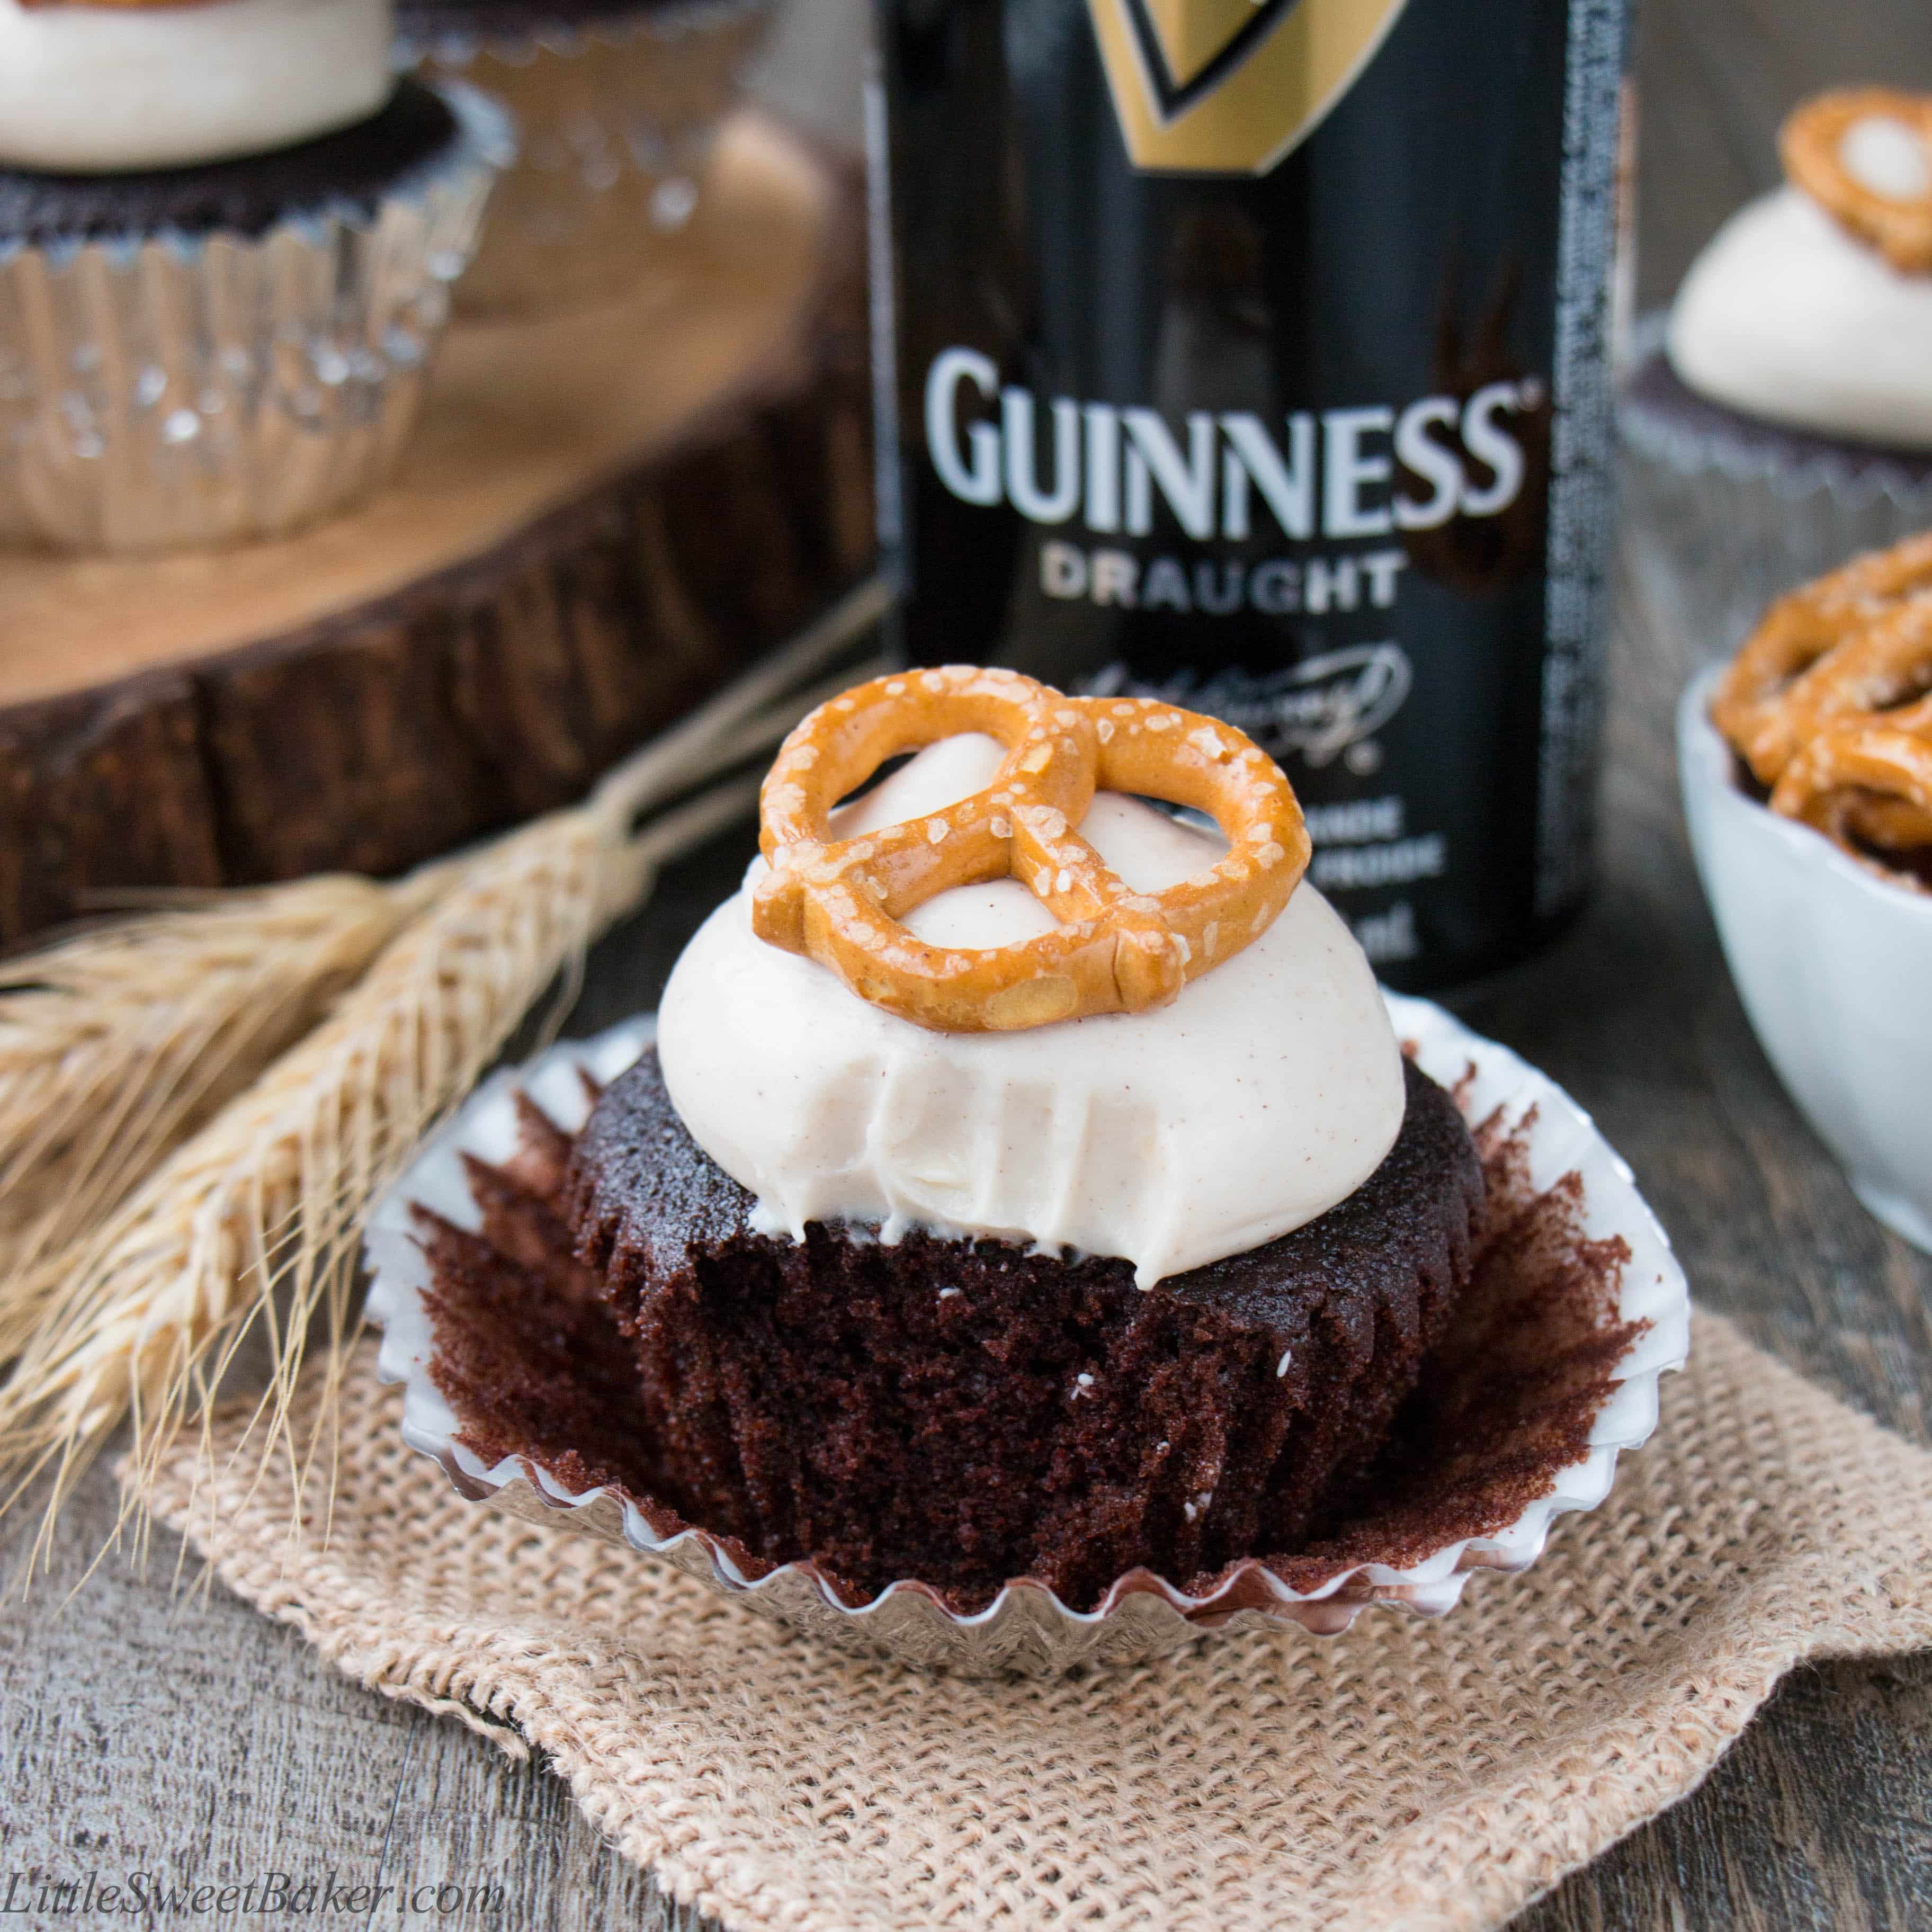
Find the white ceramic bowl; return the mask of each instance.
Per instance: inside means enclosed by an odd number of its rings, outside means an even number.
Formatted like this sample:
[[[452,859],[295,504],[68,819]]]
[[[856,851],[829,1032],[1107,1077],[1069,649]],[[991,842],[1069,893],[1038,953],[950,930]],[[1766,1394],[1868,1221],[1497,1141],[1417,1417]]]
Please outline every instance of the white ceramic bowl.
[[[1759,1040],[1790,1095],[1846,1171],[1858,1198],[1880,1220],[1914,1245],[1932,1253],[1932,896],[1886,884],[1810,828],[1774,814],[1737,788],[1731,750],[1708,719],[1708,703],[1724,668],[1718,665],[1694,680],[1679,703],[1678,740],[1682,790],[1694,854],[1735,982]]]
[[[437,1462],[461,1494],[530,1519],[586,1530],[670,1564],[756,1611],[839,1646],[970,1674],[1046,1674],[1078,1664],[1120,1664],[1163,1654],[1210,1630],[1292,1622],[1318,1635],[1340,1634],[1370,1603],[1391,1603],[1428,1616],[1453,1610],[1474,1569],[1523,1570],[1541,1553],[1556,1516],[1598,1506],[1610,1491],[1619,1453],[1641,1445],[1657,1425],[1660,1375],[1682,1366],[1688,1348],[1688,1292],[1683,1273],[1626,1166],[1562,1090],[1508,1049],[1476,1035],[1430,1002],[1389,995],[1394,1026],[1424,1070],[1450,1090],[1472,1124],[1494,1115],[1520,1133],[1531,1187],[1540,1192],[1574,1171],[1582,1182],[1580,1234],[1594,1242],[1622,1238],[1630,1251],[1617,1285],[1620,1320],[1647,1323],[1614,1370],[1612,1390],[1594,1419],[1586,1456],[1556,1475],[1549,1492],[1496,1534],[1454,1540],[1405,1568],[1361,1563],[1298,1592],[1254,1558],[1236,1568],[1210,1595],[1196,1597],[1143,1570],[1119,1580],[1094,1612],[1075,1612],[1038,1582],[1016,1580],[976,1615],[955,1613],[922,1582],[896,1582],[862,1605],[844,1602],[810,1562],[788,1563],[757,1579],[745,1575],[726,1546],[701,1528],[660,1533],[635,1502],[602,1488],[576,1493],[521,1456],[488,1465],[457,1438],[460,1423],[428,1372],[435,1343],[424,1296],[430,1272],[410,1210],[417,1202],[466,1227],[479,1223],[461,1156],[502,1162],[518,1146],[518,1088],[568,1131],[580,1126],[590,1106],[580,1071],[608,1083],[652,1038],[650,1020],[637,1019],[590,1041],[565,1042],[484,1085],[375,1208],[368,1228],[368,1315],[386,1329],[377,1372],[405,1387],[402,1432],[409,1445]]]

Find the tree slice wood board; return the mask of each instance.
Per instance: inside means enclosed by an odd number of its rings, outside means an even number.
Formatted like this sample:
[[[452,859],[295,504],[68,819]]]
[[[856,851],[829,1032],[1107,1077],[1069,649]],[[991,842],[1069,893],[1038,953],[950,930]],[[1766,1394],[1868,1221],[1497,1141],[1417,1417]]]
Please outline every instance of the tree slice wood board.
[[[289,540],[219,552],[128,560],[0,553],[0,944],[75,915],[104,890],[256,883],[339,868],[386,874],[580,794],[598,772],[799,626],[868,566],[873,542],[860,186],[857,170],[754,114],[725,129],[692,220],[637,292],[592,310],[530,322],[457,326],[443,343],[420,427],[394,484],[366,509]]]

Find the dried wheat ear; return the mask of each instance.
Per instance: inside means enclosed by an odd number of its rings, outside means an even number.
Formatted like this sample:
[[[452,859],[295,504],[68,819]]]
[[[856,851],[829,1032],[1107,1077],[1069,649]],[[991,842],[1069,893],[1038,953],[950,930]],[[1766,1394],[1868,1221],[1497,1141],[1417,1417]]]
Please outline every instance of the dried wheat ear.
[[[207,1433],[217,1391],[250,1340],[263,1344],[268,1370],[244,1441],[263,1467],[278,1456],[304,1469],[329,1452],[363,1212],[548,994],[550,1024],[567,1011],[588,945],[647,896],[662,866],[752,809],[760,762],[802,715],[877,663],[848,664],[886,607],[877,579],[863,584],[746,679],[609,772],[587,800],[388,884],[344,876],[170,902],[14,958],[0,970],[0,1512],[42,1475],[52,1478],[36,1556],[75,1480],[124,1419],[136,1470],[152,1468],[184,1426]],[[325,1347],[325,1390],[312,1428],[293,1430],[290,1403],[313,1340]]]

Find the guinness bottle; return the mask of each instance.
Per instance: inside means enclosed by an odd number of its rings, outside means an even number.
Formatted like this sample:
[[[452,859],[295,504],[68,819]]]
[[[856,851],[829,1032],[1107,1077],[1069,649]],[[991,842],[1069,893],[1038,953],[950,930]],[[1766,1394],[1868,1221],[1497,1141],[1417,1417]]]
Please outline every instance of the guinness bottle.
[[[1589,878],[1599,686],[1598,610],[1611,507],[1607,362],[1626,0],[880,0],[880,65],[870,104],[881,535],[904,579],[903,644],[912,662],[1006,662],[1070,689],[1156,694],[1236,722],[1282,761],[1305,806],[1316,848],[1310,878],[1343,912],[1386,979],[1412,988],[1449,985],[1520,957],[1576,908]]]

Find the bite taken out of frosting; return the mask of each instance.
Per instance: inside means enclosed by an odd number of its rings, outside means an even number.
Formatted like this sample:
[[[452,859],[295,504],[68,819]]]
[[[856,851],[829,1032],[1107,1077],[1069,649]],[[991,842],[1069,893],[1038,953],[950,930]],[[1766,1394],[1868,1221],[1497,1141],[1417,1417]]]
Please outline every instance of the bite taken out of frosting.
[[[895,1016],[854,995],[826,968],[759,940],[752,931],[748,894],[761,860],[741,892],[715,911],[679,960],[661,1004],[658,1049],[668,1092],[686,1126],[711,1159],[758,1197],[759,1225],[799,1238],[809,1220],[875,1226],[889,1241],[911,1225],[1129,1259],[1142,1287],[1292,1232],[1352,1193],[1378,1166],[1399,1132],[1405,1103],[1400,1051],[1369,963],[1338,914],[1305,882],[1257,940],[1189,985],[1172,1004],[1136,1013],[1103,1014],[1016,1032],[938,1033]],[[1136,891],[1158,892],[1211,866],[1226,844],[1136,800],[1102,793],[1080,830]],[[934,744],[834,818],[834,836],[848,837],[937,810],[985,785],[1003,756],[992,739],[969,734]],[[1051,917],[1024,886],[1008,879],[944,893],[905,916],[917,937],[959,950],[1001,945],[1047,929]]]
[[[1755,418],[1854,442],[1916,449],[1932,448],[1932,275],[1902,273],[1797,188],[1786,187],[1747,206],[1730,220],[1694,262],[1672,306],[1668,344],[1670,362],[1682,382],[1707,398]],[[1870,170],[1904,165],[1875,134],[1852,154]]]
[[[184,0],[167,5],[33,4],[0,0],[0,167],[54,172],[120,173],[202,164],[275,150],[346,127],[376,113],[392,92],[390,0]]]

